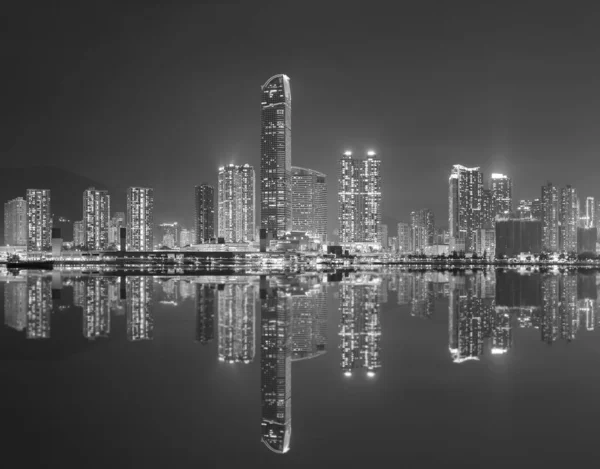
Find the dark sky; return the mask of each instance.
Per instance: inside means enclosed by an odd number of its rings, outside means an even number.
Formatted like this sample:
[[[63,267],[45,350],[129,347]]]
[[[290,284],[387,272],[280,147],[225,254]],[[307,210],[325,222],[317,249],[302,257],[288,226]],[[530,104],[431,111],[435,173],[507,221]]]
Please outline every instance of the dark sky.
[[[583,196],[600,196],[596,174],[600,166],[600,91],[600,12],[572,5],[555,7],[545,2],[489,5],[482,2],[395,2],[393,10],[375,2],[302,2],[280,1],[226,5],[207,5],[142,8],[104,2],[73,8],[23,6],[5,11],[3,49],[2,166],[52,163],[115,186],[148,185],[156,188],[157,223],[174,219],[188,224],[192,218],[194,185],[206,181],[215,183],[218,165],[234,162],[254,164],[258,183],[260,152],[260,86],[273,74],[284,73],[292,77],[292,164],[324,171],[329,176],[330,222],[337,224],[337,160],[344,149],[376,149],[383,160],[384,215],[404,220],[412,209],[433,208],[439,225],[447,225],[447,178],[452,164],[480,165],[487,180],[491,172],[506,172],[514,178],[515,199],[539,196],[539,187],[549,179],[558,185],[573,184]],[[117,206],[124,204],[125,194],[112,194]]]

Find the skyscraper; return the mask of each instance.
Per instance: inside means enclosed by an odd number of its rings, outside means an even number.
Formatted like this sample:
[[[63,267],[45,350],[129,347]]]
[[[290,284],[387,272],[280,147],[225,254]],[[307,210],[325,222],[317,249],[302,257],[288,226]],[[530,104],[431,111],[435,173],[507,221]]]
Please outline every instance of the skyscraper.
[[[27,202],[21,197],[10,200],[4,204],[4,244],[11,246],[27,246]]]
[[[306,232],[310,236],[317,237],[324,241],[326,240],[327,232],[327,192],[326,175],[314,170],[293,166],[292,169],[292,231]]]
[[[542,234],[542,248],[544,251],[557,252],[559,248],[559,194],[557,188],[552,185],[549,181],[546,186],[542,186],[541,200]]]
[[[218,236],[224,238],[226,242],[249,242],[254,240],[255,230],[255,173],[253,167],[247,164],[240,166],[230,165],[219,168],[218,181]]]
[[[196,236],[195,243],[198,244],[208,242],[210,239],[215,237],[214,210],[214,188],[207,184],[202,184],[195,187],[195,208]]]
[[[73,243],[75,247],[83,247],[85,242],[84,229],[84,223],[82,219],[81,221],[77,221],[73,222]]]
[[[27,250],[33,252],[49,251],[51,247],[52,219],[51,210],[51,194],[49,189],[27,189]]]
[[[163,223],[159,225],[161,237],[161,244],[171,249],[179,246],[179,236],[180,228],[177,222],[171,223]]]
[[[594,197],[586,197],[586,211],[587,223],[585,228],[592,228],[596,227],[596,206]]]
[[[130,187],[127,192],[127,251],[153,251],[153,229],[154,225],[153,218],[154,194],[152,188]]]
[[[281,74],[269,78],[261,87],[262,94],[261,107],[261,163],[260,174],[261,184],[260,188],[261,198],[261,228],[280,237],[292,229],[291,143],[291,97],[290,80],[288,76]]]
[[[98,190],[91,186],[83,192],[83,218],[84,240],[84,246],[90,250],[102,250],[108,248],[108,234],[110,215],[110,197],[106,190]]]
[[[575,189],[568,185],[560,191],[559,230],[559,250],[567,252],[577,252],[577,242],[578,212],[577,194]]]
[[[488,189],[482,189],[482,194],[481,217],[481,227],[486,228],[492,228],[495,216],[495,215],[492,191]]]
[[[454,165],[449,180],[449,215],[450,249],[471,252],[475,250],[474,234],[476,230],[481,228],[481,215],[483,184],[483,175],[478,167],[468,168],[461,165]]]
[[[532,219],[532,201],[530,200],[526,200],[522,199],[522,201],[521,199],[517,208],[517,212],[518,218],[523,219]]]
[[[399,254],[405,254],[413,252],[412,243],[412,239],[411,228],[410,224],[403,222],[399,222],[397,226],[398,226],[398,246]]]
[[[494,219],[498,215],[509,215],[512,210],[512,180],[506,175],[498,173],[493,173],[491,177],[491,189],[493,204],[493,215]]]
[[[426,246],[430,246],[434,244],[435,231],[434,222],[434,216],[432,211],[428,209],[424,209],[412,212],[411,213],[411,222],[412,244],[414,251],[422,252]]]
[[[382,195],[381,190],[381,161],[373,151],[369,151],[365,158],[352,158],[352,152],[346,151],[340,160],[339,184],[338,195],[339,205],[340,239],[342,243],[368,242],[375,243],[379,241],[380,226],[382,213],[381,208]]]

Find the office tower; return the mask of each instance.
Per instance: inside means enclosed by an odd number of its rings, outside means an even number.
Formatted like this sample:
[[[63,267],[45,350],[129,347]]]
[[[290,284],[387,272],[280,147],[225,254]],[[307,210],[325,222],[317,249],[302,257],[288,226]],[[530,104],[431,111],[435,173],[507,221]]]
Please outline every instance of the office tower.
[[[493,208],[493,217],[500,215],[506,216],[512,212],[512,180],[506,175],[498,173],[493,173],[491,177],[491,188]]]
[[[260,170],[261,222],[260,227],[279,238],[292,229],[292,193],[291,170],[292,166],[291,143],[291,98],[290,79],[286,75],[280,74],[272,77],[261,87],[262,96],[261,103],[261,166]]]
[[[368,377],[373,377],[381,367],[381,328],[379,295],[381,287],[381,278],[366,274],[349,277],[340,283],[340,346],[342,357],[341,369],[346,376],[351,376],[354,369],[366,368]]]
[[[542,220],[542,206],[541,199],[537,198],[532,200],[532,206],[531,211],[532,219],[543,221]]]
[[[22,331],[26,328],[27,324],[28,296],[27,280],[22,277],[17,277],[4,284],[4,324],[18,331]]]
[[[532,201],[530,200],[520,200],[519,204],[517,208],[517,212],[518,218],[523,219],[531,219],[533,218],[532,209]]]
[[[558,189],[549,182],[544,186],[542,186],[541,203],[542,235],[542,250],[556,253],[559,249],[559,215],[560,211],[559,194]]]
[[[596,227],[596,206],[594,197],[586,197],[586,206],[585,210],[587,221],[585,228],[591,228]]]
[[[317,283],[311,285],[301,278],[296,280],[296,284],[292,286],[291,298],[292,334],[292,361],[295,361],[314,358],[326,353],[327,335],[327,322],[326,295],[321,284]]]
[[[33,252],[49,251],[51,248],[51,234],[52,226],[51,203],[51,194],[49,189],[27,189],[27,250]]]
[[[127,276],[126,283],[127,296],[126,300],[127,306],[127,333],[129,341],[149,340],[153,340],[154,321],[152,312],[153,278],[150,276]]]
[[[214,210],[214,188],[211,186],[206,184],[195,186],[195,217],[196,233],[195,244],[199,244],[208,242],[215,237]]]
[[[110,318],[109,297],[108,293],[109,289],[109,281],[108,277],[84,277],[81,282],[83,287],[82,303],[83,313],[83,336],[89,340],[94,340],[98,338],[105,338],[109,336],[110,332]]]
[[[398,224],[398,238],[399,254],[405,254],[413,252],[412,243],[412,235],[410,223],[400,222]]]
[[[84,245],[86,249],[93,250],[105,250],[108,246],[108,232],[110,216],[110,197],[106,190],[98,190],[91,186],[83,192],[83,215]]]
[[[4,204],[4,244],[10,246],[27,246],[27,202],[21,197],[10,200]]]
[[[381,222],[381,202],[382,198],[381,187],[381,161],[373,151],[368,151],[366,158],[353,158],[351,151],[346,151],[340,160],[339,185],[338,199],[339,203],[340,239],[342,243],[368,242],[373,243],[379,242],[379,226]]]
[[[195,283],[195,290],[196,314],[196,327],[195,340],[203,345],[210,343],[214,338],[214,316],[217,305],[217,284],[205,284]]]
[[[179,246],[179,230],[180,228],[177,222],[172,223],[163,223],[159,225],[160,230],[161,234],[161,241],[162,245],[172,249]]]
[[[495,215],[494,200],[492,195],[492,191],[488,189],[482,189],[481,219],[481,226],[487,228],[493,226]]]
[[[380,224],[379,235],[379,242],[384,250],[388,248],[388,228],[387,224]]]
[[[231,363],[251,363],[255,355],[255,339],[256,303],[257,297],[255,284],[233,284],[224,284],[224,289],[218,291],[218,350],[219,360]]]
[[[322,242],[326,242],[327,232],[327,192],[326,175],[314,170],[292,166],[292,231],[306,232],[310,236],[314,238],[319,238]]]
[[[288,289],[285,285],[278,284],[275,279],[269,279],[261,275],[260,284],[261,316],[261,382],[262,416],[261,424],[262,442],[273,452],[282,454],[290,450],[291,428],[291,392],[292,388],[291,381],[292,364],[291,301]]]
[[[153,219],[154,193],[152,188],[130,187],[127,192],[127,251],[153,251],[153,232],[154,224]]]
[[[559,220],[559,250],[571,253],[577,251],[577,242],[578,212],[578,199],[575,189],[570,186],[561,189],[560,193]]]
[[[120,242],[120,228],[126,226],[126,220],[124,212],[115,212],[111,218],[109,222],[108,243],[114,246],[119,246]]]
[[[597,235],[597,227],[591,228],[577,228],[577,254],[586,253],[596,253]]]
[[[81,221],[77,221],[73,222],[73,243],[74,247],[83,247],[85,242],[84,229],[84,223],[82,219]]]
[[[229,165],[219,168],[218,181],[218,236],[224,238],[225,242],[250,242],[254,240],[255,230],[255,175],[253,167],[247,164],[240,166]]]
[[[528,253],[536,255],[541,253],[543,249],[542,243],[543,237],[543,226],[541,221],[532,219],[516,219],[504,218],[496,221],[495,234],[495,239],[496,257],[500,257],[506,256],[510,258],[517,256],[522,253]]]
[[[434,223],[434,216],[432,211],[428,209],[423,209],[417,211],[411,212],[411,221],[412,243],[413,250],[422,253],[426,247],[434,245],[435,230]]]
[[[191,230],[183,228],[182,228],[180,233],[180,237],[179,244],[182,247],[188,246],[194,244],[196,241],[195,230]]]
[[[450,250],[470,252],[475,251],[474,231],[481,228],[481,214],[483,183],[483,176],[478,167],[468,168],[461,165],[454,165],[449,180],[449,216]]]
[[[51,276],[35,275],[27,275],[27,316],[26,335],[27,339],[41,339],[50,338],[50,324],[52,309],[52,299]]]

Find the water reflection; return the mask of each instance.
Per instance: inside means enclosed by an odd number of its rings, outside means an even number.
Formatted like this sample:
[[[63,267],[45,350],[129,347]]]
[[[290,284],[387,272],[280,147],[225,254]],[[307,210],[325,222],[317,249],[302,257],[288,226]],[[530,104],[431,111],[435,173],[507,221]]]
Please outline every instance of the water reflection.
[[[107,343],[122,334],[130,342],[151,341],[154,337],[156,304],[168,312],[187,303],[195,316],[195,330],[188,336],[214,352],[222,366],[250,368],[260,366],[261,418],[261,441],[273,452],[285,454],[291,447],[292,421],[292,362],[317,360],[331,349],[339,349],[340,357],[334,356],[336,371],[346,379],[355,375],[373,378],[382,370],[382,337],[395,331],[382,328],[382,314],[406,314],[419,320],[448,322],[448,343],[439,343],[449,362],[460,363],[483,360],[487,356],[511,355],[513,344],[527,336],[515,336],[518,329],[537,329],[537,339],[551,346],[558,341],[571,342],[580,334],[595,332],[598,321],[598,276],[594,273],[491,271],[472,272],[339,272],[327,275],[275,276],[214,276],[192,277],[110,276],[77,272],[47,274],[32,272],[0,277],[4,292],[4,336],[10,331],[26,344],[31,339],[55,340],[52,331],[56,318],[74,308],[81,319],[79,338],[89,344]],[[337,337],[329,334],[327,326],[330,318],[336,321]],[[326,306],[333,298],[336,302],[333,311]],[[337,344],[328,344],[334,336]]]

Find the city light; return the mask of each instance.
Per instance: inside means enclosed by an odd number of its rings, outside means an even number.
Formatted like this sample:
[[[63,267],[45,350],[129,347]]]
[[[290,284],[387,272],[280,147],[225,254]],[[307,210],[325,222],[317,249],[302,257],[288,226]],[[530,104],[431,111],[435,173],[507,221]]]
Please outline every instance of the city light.
[[[368,156],[375,156],[376,154],[376,152],[372,150],[369,150],[367,153]]]

